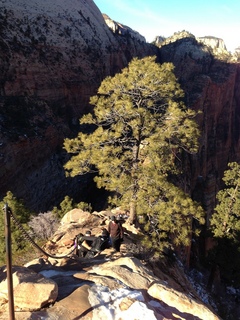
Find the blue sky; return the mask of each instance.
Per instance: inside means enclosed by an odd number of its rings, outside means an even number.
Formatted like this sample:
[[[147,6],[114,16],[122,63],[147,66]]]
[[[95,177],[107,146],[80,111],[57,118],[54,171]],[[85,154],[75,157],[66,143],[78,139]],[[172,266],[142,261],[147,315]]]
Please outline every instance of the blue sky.
[[[240,46],[240,0],[204,0],[200,1],[192,0],[193,1],[185,0],[116,0],[93,0],[101,12],[107,14],[110,18],[127,26],[137,31],[145,37],[148,42],[154,41],[155,36],[160,35],[165,37],[169,37],[175,32],[184,30],[188,31],[197,37],[206,36],[215,36],[223,39],[229,52]]]

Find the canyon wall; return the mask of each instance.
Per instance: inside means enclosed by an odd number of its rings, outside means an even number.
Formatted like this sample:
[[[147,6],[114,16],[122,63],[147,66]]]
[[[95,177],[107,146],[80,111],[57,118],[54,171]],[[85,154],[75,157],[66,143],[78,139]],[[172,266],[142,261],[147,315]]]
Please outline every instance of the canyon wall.
[[[201,132],[200,144],[198,154],[191,156],[183,160],[183,169],[185,172],[183,185],[186,191],[192,193],[193,197],[202,202],[206,210],[210,213],[215,204],[215,193],[223,186],[222,181],[223,174],[227,167],[228,162],[236,161],[240,161],[240,138],[239,134],[240,114],[240,64],[231,62],[231,57],[226,58],[228,54],[222,56],[213,54],[212,48],[198,42],[195,37],[187,36],[160,48],[161,56],[161,62],[173,62],[175,66],[175,72],[185,92],[185,104],[189,107],[201,112],[197,118]]]
[[[143,37],[131,29],[113,22],[109,17],[105,16],[108,26],[99,10],[91,0],[52,1],[28,0],[5,0],[0,3],[0,161],[0,175],[1,179],[0,194],[1,199],[9,189],[19,198],[23,199],[32,210],[45,211],[62,201],[65,195],[73,196],[88,202],[98,201],[87,176],[70,179],[65,177],[63,166],[68,156],[62,148],[64,138],[74,136],[78,129],[78,119],[85,113],[91,110],[89,103],[90,96],[94,95],[102,80],[109,75],[113,75],[127,65],[132,58],[156,55],[160,62],[174,62],[176,74],[185,92],[185,102],[188,107],[202,112],[197,119],[202,133],[198,155],[185,155],[182,164],[185,173],[182,184],[186,191],[192,194],[195,199],[202,201],[206,209],[210,212],[215,200],[215,194],[221,186],[221,179],[229,161],[239,161],[240,68],[238,63],[234,62],[224,50],[215,55],[211,47],[197,40],[193,35],[186,33],[181,37],[175,37],[172,41],[168,41],[159,48],[145,42]]]

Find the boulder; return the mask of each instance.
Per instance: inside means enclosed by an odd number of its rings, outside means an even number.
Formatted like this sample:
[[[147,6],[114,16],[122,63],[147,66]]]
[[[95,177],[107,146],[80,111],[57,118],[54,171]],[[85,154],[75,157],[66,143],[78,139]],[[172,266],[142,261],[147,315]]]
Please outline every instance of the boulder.
[[[72,210],[66,213],[63,217],[61,221],[61,224],[73,223],[77,223],[82,224],[80,223],[85,222],[89,219],[91,219],[91,214],[88,212],[84,212],[83,210],[75,208],[75,209]]]
[[[57,314],[61,315],[62,319],[66,320],[67,319],[75,319],[79,318],[79,319],[86,314],[88,314],[89,318],[87,319],[92,319],[91,314],[91,305],[88,298],[89,290],[90,286],[87,284],[82,284],[84,285],[80,286],[70,294],[66,297],[60,301],[56,302],[54,306],[49,311],[49,317],[50,315],[55,316],[53,315]],[[55,319],[54,316],[53,319]]]
[[[92,271],[98,275],[107,276],[119,281],[124,284],[124,285],[133,289],[147,289],[154,280],[158,280],[153,275],[150,270],[144,267],[139,260],[131,257],[123,257],[125,258],[120,258],[116,260],[107,262],[97,267],[94,267]]]
[[[52,303],[54,303],[57,298],[58,294],[58,287],[56,283],[52,280],[45,277],[25,267],[14,266],[12,269],[14,304],[15,310],[28,311],[41,309],[43,307]],[[0,270],[0,304],[3,310],[6,308],[8,301],[8,291],[7,270],[4,265]]]
[[[197,319],[218,320],[219,318],[208,308],[201,302],[194,299],[189,295],[189,296],[185,293],[180,292],[173,289],[169,287],[165,284],[158,283],[154,283],[148,290],[148,294],[152,297],[168,305],[168,306],[176,309],[185,315],[184,319]],[[190,315],[194,316],[194,318],[191,318]]]

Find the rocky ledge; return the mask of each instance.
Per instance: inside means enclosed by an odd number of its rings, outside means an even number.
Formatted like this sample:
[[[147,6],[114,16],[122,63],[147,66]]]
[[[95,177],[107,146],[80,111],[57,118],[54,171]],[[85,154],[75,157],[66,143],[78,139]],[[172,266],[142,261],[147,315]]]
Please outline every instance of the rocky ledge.
[[[176,265],[167,266],[165,271],[159,268],[160,261],[148,261],[146,253],[144,258],[137,240],[139,236],[139,231],[125,222],[124,242],[121,247],[121,253],[113,253],[111,248],[106,249],[93,259],[78,258],[74,253],[60,259],[52,257],[41,257],[34,260],[21,267],[13,266],[13,280],[15,315],[16,320],[35,319],[105,319],[139,319],[143,320],[160,319],[202,319],[215,320],[220,319],[208,304],[205,304],[180,267]],[[75,236],[81,232],[91,229],[92,233],[96,235],[100,234],[102,228],[107,226],[111,212],[95,212],[91,214],[78,209],[74,209],[65,215],[58,230],[46,244],[44,250],[54,256],[64,256],[72,250]],[[8,319],[8,304],[6,269],[4,265],[0,270],[0,319]]]

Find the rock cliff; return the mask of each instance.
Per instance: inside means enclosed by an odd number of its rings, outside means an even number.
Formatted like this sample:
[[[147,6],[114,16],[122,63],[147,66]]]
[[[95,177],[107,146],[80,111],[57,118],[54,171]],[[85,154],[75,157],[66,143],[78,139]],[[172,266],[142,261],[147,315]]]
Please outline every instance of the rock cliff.
[[[114,33],[119,34],[124,36],[128,36],[137,40],[141,42],[146,42],[145,38],[136,31],[132,30],[131,28],[113,20],[108,16],[105,14],[103,14],[105,21],[108,26]]]
[[[0,148],[0,175],[1,179],[0,198],[10,189],[18,198],[22,198],[31,209],[38,211],[48,210],[51,205],[60,203],[66,194],[72,197],[78,194],[89,194],[89,187],[85,179],[66,179],[63,169],[63,164],[66,159],[66,155],[62,149],[63,138],[74,134],[74,130],[78,127],[78,119],[82,114],[90,109],[88,104],[90,96],[94,95],[102,80],[108,75],[113,75],[127,65],[134,56],[140,57],[157,54],[157,48],[146,44],[143,37],[131,31],[131,36],[115,33],[108,27],[102,15],[92,0],[51,1],[3,0],[0,5],[0,103],[1,107],[0,126],[1,143]],[[93,199],[87,199],[90,203]]]
[[[214,49],[218,49],[222,51],[226,51],[227,49],[225,44],[223,40],[219,38],[210,36],[205,36],[207,37],[201,37],[197,38],[199,41],[213,48]]]
[[[197,200],[201,200],[209,214],[215,204],[215,194],[222,185],[222,179],[224,170],[226,170],[228,162],[240,160],[239,112],[240,104],[240,64],[229,62],[229,56],[225,55],[213,54],[212,47],[199,42],[194,36],[186,34],[177,40],[166,45],[160,47],[161,62],[169,61],[174,63],[175,67],[175,72],[185,92],[185,104],[189,107],[201,112],[197,119],[202,133],[199,143],[199,154],[184,158],[182,166],[185,171],[183,185]]]

